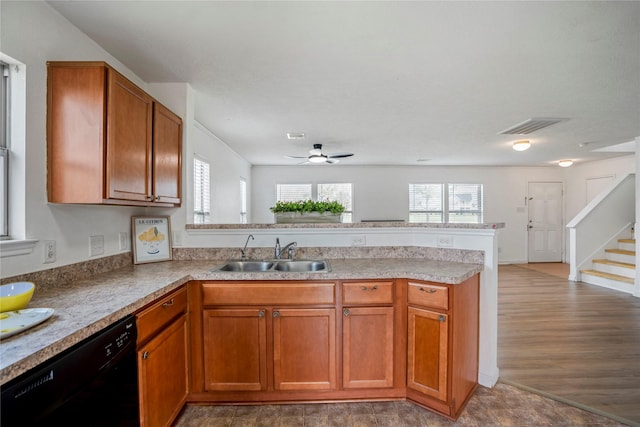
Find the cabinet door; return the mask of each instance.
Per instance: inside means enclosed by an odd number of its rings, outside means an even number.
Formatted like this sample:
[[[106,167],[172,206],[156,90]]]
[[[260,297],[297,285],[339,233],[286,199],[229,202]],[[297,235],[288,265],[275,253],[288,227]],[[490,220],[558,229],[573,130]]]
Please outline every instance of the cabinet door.
[[[106,194],[107,198],[116,199],[142,201],[152,201],[152,147],[152,124],[153,102],[151,97],[118,73],[113,70],[109,70],[107,130]]]
[[[335,309],[281,309],[273,311],[274,386],[276,390],[332,390],[336,388],[336,314]]]
[[[159,103],[154,103],[153,154],[153,189],[154,201],[167,203],[180,204],[181,200],[181,152],[182,122],[180,118]]]
[[[267,385],[266,328],[265,309],[215,309],[205,310],[203,315],[204,351],[204,366],[205,390],[229,390],[256,391],[265,390]]]
[[[142,427],[153,426],[169,426],[181,410],[188,394],[188,361],[187,357],[188,347],[186,315],[183,315],[144,346],[138,350],[138,366],[140,413],[140,423]]]
[[[407,386],[422,393],[444,401],[447,399],[448,344],[448,315],[412,307],[408,307],[408,344],[407,353],[408,371]]]
[[[344,308],[343,313],[343,385],[344,389],[357,388],[381,388],[393,386],[394,346],[394,311],[393,307],[361,307],[359,308]]]

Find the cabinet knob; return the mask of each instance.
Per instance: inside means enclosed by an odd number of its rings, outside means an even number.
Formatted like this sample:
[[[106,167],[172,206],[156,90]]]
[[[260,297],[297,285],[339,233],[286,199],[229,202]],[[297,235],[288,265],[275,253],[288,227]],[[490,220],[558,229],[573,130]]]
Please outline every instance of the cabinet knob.
[[[263,318],[265,315],[265,311],[263,310],[259,310],[258,315],[259,318]]]
[[[160,196],[155,196],[155,199],[153,200],[158,201],[160,200]]]
[[[280,316],[279,311],[274,311],[272,315],[274,319],[275,318],[278,318]]]
[[[343,313],[345,317],[349,317],[350,314],[350,310],[349,309],[345,309],[344,308]]]
[[[366,291],[373,291],[378,289],[378,287],[379,286],[375,285],[370,288],[366,287],[367,286],[363,286],[362,285],[361,290]]]
[[[432,289],[428,289],[428,290],[421,287],[422,288],[419,288],[420,291],[429,293],[433,293],[437,292],[436,289],[430,288]]]
[[[174,300],[172,297],[170,300],[163,303],[162,306],[163,307],[169,307],[174,305]]]
[[[147,200],[152,201],[153,201],[154,196],[152,195],[147,195]]]
[[[441,322],[445,322],[446,320],[446,316],[442,315],[439,316],[439,321]]]
[[[142,356],[143,359],[145,360],[149,358],[149,352],[147,351],[145,351]]]

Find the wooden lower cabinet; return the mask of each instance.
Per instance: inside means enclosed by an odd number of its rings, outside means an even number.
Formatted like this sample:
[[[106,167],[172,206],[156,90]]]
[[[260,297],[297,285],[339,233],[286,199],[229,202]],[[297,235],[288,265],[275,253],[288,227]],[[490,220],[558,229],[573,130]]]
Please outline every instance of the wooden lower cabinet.
[[[204,311],[203,319],[204,341],[204,369],[205,389],[211,391],[229,390],[238,391],[256,391],[267,390],[267,351],[265,310],[253,308],[239,308],[237,309],[209,309]]]
[[[343,325],[342,332],[343,353],[343,374],[342,381],[344,389],[388,388],[394,386],[394,307],[349,307],[343,309]]]
[[[479,312],[479,276],[475,275],[462,283],[454,285],[446,285],[438,283],[413,281],[407,281],[408,306],[407,311],[407,398],[450,418],[456,419],[477,387],[478,368]]]
[[[407,399],[452,419],[456,419],[477,386],[478,366],[479,276],[475,275],[462,283],[453,285],[401,279],[348,280],[337,282],[309,281],[237,281],[197,282],[190,285],[190,311],[203,313],[198,320],[191,318],[192,350],[192,387],[189,401],[196,403],[235,403]]]
[[[188,396],[189,360],[189,349],[187,313],[187,291],[183,288],[168,295],[136,315],[138,327],[138,341],[137,354],[140,421],[141,427],[170,426],[181,411]]]
[[[274,390],[300,391],[317,390],[325,391],[336,389],[336,365],[336,308],[316,309],[300,309],[290,308],[273,310],[273,366]]]

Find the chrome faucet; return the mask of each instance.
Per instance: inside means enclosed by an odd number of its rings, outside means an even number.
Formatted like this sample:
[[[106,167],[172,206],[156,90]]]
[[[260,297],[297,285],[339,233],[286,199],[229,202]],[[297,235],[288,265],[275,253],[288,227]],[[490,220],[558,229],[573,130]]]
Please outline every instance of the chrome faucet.
[[[281,259],[281,257],[282,253],[286,251],[288,259],[292,260],[294,256],[294,254],[295,248],[297,244],[296,242],[292,242],[288,244],[281,248],[279,238],[276,238],[276,242],[274,250],[274,258],[277,259]]]
[[[254,240],[254,236],[251,234],[250,234],[247,239],[243,248],[244,249],[240,249],[241,253],[241,260],[246,260],[246,250],[249,240]]]

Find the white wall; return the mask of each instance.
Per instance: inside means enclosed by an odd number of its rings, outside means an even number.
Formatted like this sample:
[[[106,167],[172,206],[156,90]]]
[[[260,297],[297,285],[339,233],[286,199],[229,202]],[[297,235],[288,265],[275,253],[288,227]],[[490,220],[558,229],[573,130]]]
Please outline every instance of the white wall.
[[[193,92],[185,83],[148,84],[63,18],[45,2],[4,2],[0,3],[0,50],[10,57],[25,64],[27,80],[26,90],[25,191],[25,228],[23,237],[39,240],[31,254],[0,258],[1,278],[89,260],[89,235],[104,235],[105,252],[96,258],[129,251],[119,249],[119,232],[130,232],[131,215],[171,215],[173,228],[179,235],[187,220],[187,202],[180,208],[169,209],[104,206],[59,205],[47,203],[46,181],[46,61],[78,60],[105,61],[182,117],[184,122],[183,147],[183,199],[189,199],[185,175],[192,170],[184,165],[192,159],[191,143],[195,125],[193,121]],[[219,172],[213,178],[218,180],[218,193],[222,199],[216,202],[218,219],[225,220],[232,210],[237,217],[239,210],[234,206],[225,209],[227,194],[224,181],[227,175],[249,175],[250,165],[227,149],[222,149],[214,143],[211,154]],[[55,240],[57,253],[56,263],[44,264],[43,240]],[[197,135],[198,140],[203,144],[201,135]],[[232,187],[237,192],[238,183]]]
[[[369,219],[399,219],[408,220],[408,183],[433,182],[482,183],[484,187],[484,223],[504,222],[506,226],[499,236],[499,263],[527,262],[527,231],[528,211],[525,202],[529,182],[562,182],[565,187],[565,201],[564,224],[586,205],[586,179],[612,174],[617,176],[635,171],[635,161],[632,155],[619,158],[588,163],[567,168],[553,167],[483,167],[373,166],[302,166],[292,167],[254,166],[252,177],[253,184],[251,222],[258,223],[273,223],[273,214],[268,210],[275,202],[275,185],[279,183],[322,182],[352,182],[354,194],[354,222]]]
[[[252,199],[252,223],[273,223],[273,216],[269,209],[275,202],[275,183],[314,182],[352,182],[354,195],[354,222],[369,219],[399,219],[408,220],[408,183],[433,182],[458,183],[481,183],[484,187],[484,223],[503,222],[507,225],[499,236],[500,262],[524,262],[526,258],[527,211],[524,206],[528,181],[563,181],[563,171],[556,167],[436,167],[414,166],[335,166],[266,167],[254,165],[252,177],[253,186]]]

